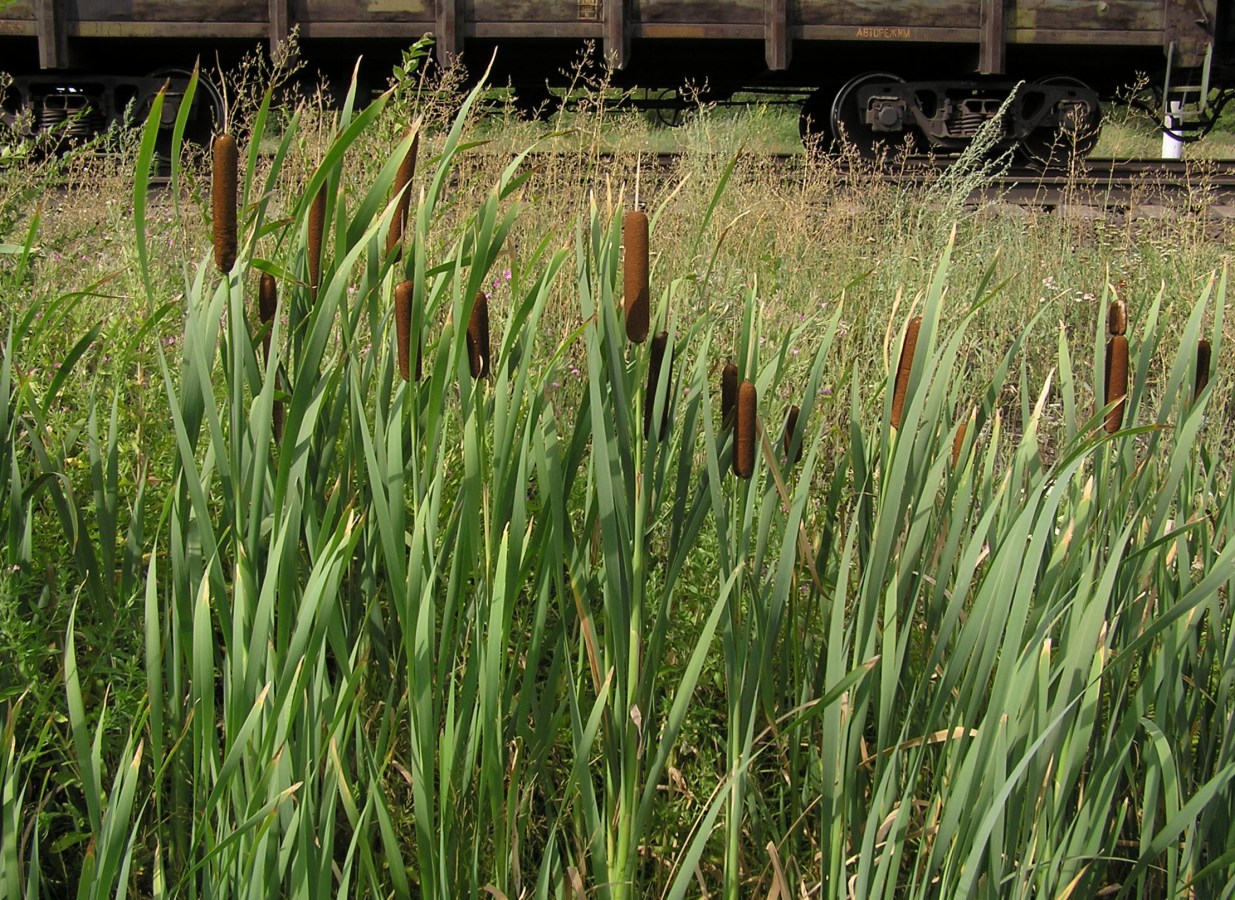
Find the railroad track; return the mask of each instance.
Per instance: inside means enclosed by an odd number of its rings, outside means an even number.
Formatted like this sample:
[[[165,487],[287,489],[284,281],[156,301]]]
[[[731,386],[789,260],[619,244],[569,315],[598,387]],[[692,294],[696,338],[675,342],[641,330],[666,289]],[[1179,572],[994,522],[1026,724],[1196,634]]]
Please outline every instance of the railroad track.
[[[1123,160],[1091,158],[1077,163],[1068,170],[1015,166],[973,180],[977,183],[969,191],[968,203],[993,202],[1046,211],[1067,210],[1150,218],[1168,215],[1197,214],[1235,222],[1235,161],[1127,159]],[[872,179],[891,185],[916,187],[926,190],[947,178],[954,160],[922,157],[903,160],[894,167],[879,168],[869,162],[852,165],[832,157],[813,164],[831,167],[838,179],[869,184]],[[670,177],[682,162],[682,154],[662,152],[640,155],[636,163],[649,178]],[[786,179],[801,176],[812,160],[800,153],[764,154],[758,157],[784,169]],[[632,155],[603,152],[593,158],[602,166],[632,163]],[[529,155],[528,162],[534,167],[545,164],[558,153],[543,151]],[[151,188],[166,188],[170,180],[162,176],[151,178]]]
[[[1087,159],[1067,169],[1045,169],[1028,166],[1014,166],[986,178],[972,193],[972,200],[990,200],[1040,208],[1081,207],[1138,211],[1152,215],[1156,209],[1178,213],[1230,209],[1235,216],[1235,161],[1208,161]],[[947,170],[947,163],[924,161],[920,172],[911,164],[903,174],[887,174],[885,178],[904,183],[906,179],[924,184],[937,183]]]
[[[1017,165],[974,178],[969,202],[998,202],[1046,210],[1072,208],[1124,212],[1147,216],[1198,212],[1235,220],[1235,161],[1090,158],[1065,169]],[[828,157],[812,164],[831,167],[840,179],[878,180],[888,184],[928,188],[948,178],[955,159],[908,158],[882,168],[866,162],[854,164]],[[652,177],[671,173],[681,163],[681,153],[653,153],[641,156],[639,164]],[[800,174],[813,162],[803,153],[783,153],[761,157],[784,169],[787,178]],[[600,163],[616,162],[615,154],[600,154]]]

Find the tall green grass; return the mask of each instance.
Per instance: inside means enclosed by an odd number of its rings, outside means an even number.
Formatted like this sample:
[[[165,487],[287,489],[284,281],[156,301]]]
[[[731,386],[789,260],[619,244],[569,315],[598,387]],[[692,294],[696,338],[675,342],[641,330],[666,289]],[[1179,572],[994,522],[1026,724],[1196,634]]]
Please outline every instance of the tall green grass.
[[[515,156],[471,208],[458,208],[475,91],[443,132],[424,136],[420,170],[403,194],[398,171],[422,130],[408,127],[359,192],[341,191],[365,134],[386,125],[388,94],[363,107],[349,94],[315,168],[291,172],[299,117],[273,136],[269,94],[243,148],[237,265],[219,277],[206,244],[181,264],[183,300],[162,295],[147,240],[148,180],[161,110],[151,111],[133,188],[136,258],[151,330],[181,314],[182,339],[155,355],[167,451],[128,484],[121,388],[93,394],[73,434],[47,415],[103,332],[89,328],[43,384],[24,362],[80,298],[8,322],[0,371],[0,482],[7,592],[32,605],[47,531],[57,533],[77,587],[55,660],[54,691],[33,684],[0,697],[0,897],[50,893],[74,865],[78,896],[696,896],[1095,896],[1231,895],[1235,890],[1232,585],[1230,473],[1201,438],[1226,423],[1212,403],[1223,369],[1194,397],[1198,340],[1222,361],[1226,278],[1214,276],[1175,336],[1157,299],[1130,322],[1131,375],[1121,431],[1104,431],[1104,317],[1082,349],[1039,317],[984,369],[968,353],[967,335],[1000,299],[993,268],[969,296],[950,295],[951,241],[910,312],[922,318],[894,417],[895,360],[855,360],[847,350],[844,296],[782,333],[766,331],[767,285],[725,271],[713,227],[737,159],[721,172],[692,235],[690,266],[669,271],[660,248],[673,194],[650,211],[652,344],[629,343],[623,318],[622,214],[635,198],[596,189],[573,220],[514,251],[520,218],[535,201],[525,156]],[[731,475],[735,436],[719,410],[720,364],[729,358],[759,397],[753,478]],[[475,299],[510,267],[494,323],[489,377],[473,378],[466,335]],[[104,681],[100,621],[135,624],[139,685]],[[424,377],[401,378],[394,292],[411,283],[410,342]],[[251,320],[258,273],[279,280],[278,307],[269,323]],[[326,196],[320,281],[314,291],[311,209]],[[700,312],[697,292],[717,279],[738,306]],[[1046,341],[1057,346],[1049,373],[1028,369],[1025,347]],[[845,433],[825,434],[825,407],[848,397]],[[409,194],[414,205],[397,253],[386,239]],[[787,448],[779,438],[789,404],[800,408]],[[573,310],[564,336],[548,321],[562,303]],[[905,327],[897,317],[886,344],[899,349]]]

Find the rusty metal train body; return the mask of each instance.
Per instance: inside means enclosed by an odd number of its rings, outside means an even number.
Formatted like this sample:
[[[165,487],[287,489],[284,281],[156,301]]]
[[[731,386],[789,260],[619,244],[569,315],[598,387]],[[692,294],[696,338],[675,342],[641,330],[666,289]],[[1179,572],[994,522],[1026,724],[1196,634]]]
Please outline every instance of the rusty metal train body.
[[[944,151],[961,147],[1018,83],[1024,82],[1004,126],[1006,143],[1071,135],[1097,123],[1099,97],[1147,73],[1162,104],[1179,103],[1180,121],[1198,129],[1212,120],[1213,102],[1234,81],[1235,29],[1231,0],[485,0],[0,0],[0,69],[19,77],[4,106],[10,123],[22,108],[39,127],[71,119],[83,133],[117,116],[131,99],[141,103],[173,71],[199,55],[233,54],[262,40],[274,47],[296,27],[303,54],[326,67],[363,54],[378,64],[426,33],[434,33],[439,63],[487,61],[498,47],[494,77],[535,98],[590,41],[612,62],[616,83],[669,88],[691,78],[720,98],[744,86],[816,88],[803,109],[803,135],[821,133],[854,141],[865,151],[912,138]]]

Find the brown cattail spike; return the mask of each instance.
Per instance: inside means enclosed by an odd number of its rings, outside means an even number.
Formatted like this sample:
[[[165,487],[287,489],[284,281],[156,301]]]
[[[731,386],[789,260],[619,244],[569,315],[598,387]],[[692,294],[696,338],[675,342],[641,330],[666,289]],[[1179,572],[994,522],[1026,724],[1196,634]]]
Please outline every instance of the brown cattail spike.
[[[386,250],[387,256],[396,248],[401,246],[408,216],[411,196],[410,187],[415,171],[420,133],[416,132],[408,151],[398,169],[394,186],[395,195],[400,195],[395,213],[387,234]]]
[[[643,343],[649,335],[650,311],[649,276],[649,230],[647,214],[641,211],[632,211],[625,216],[623,227],[623,239],[625,250],[624,273],[625,321],[628,339],[635,343]]]
[[[406,383],[410,377],[410,343],[413,291],[413,283],[409,281],[402,281],[395,287],[395,320],[399,370],[402,378]]]
[[[1118,299],[1110,303],[1108,314],[1108,331],[1111,336],[1120,336],[1126,334],[1127,324],[1127,307],[1125,302]]]
[[[797,430],[798,421],[800,414],[800,408],[796,405],[792,405],[789,409],[786,419],[783,437],[783,441],[786,457],[794,464],[800,463],[802,458],[802,441],[800,441],[796,452],[790,457],[792,449],[794,435]]]
[[[1115,404],[1106,416],[1105,425],[1106,431],[1112,434],[1118,431],[1122,424],[1123,413],[1127,389],[1129,348],[1127,338],[1121,334],[1110,338],[1107,347],[1107,378],[1105,394],[1106,405]]]
[[[236,141],[232,135],[224,133],[217,136],[213,143],[212,199],[214,257],[217,269],[223,274],[229,273],[235,264],[237,252],[237,174],[238,152]]]
[[[673,364],[672,351],[668,344],[668,332],[662,331],[654,336],[651,343],[651,352],[644,401],[644,439],[650,439],[655,409],[657,391],[666,352],[669,352],[669,369],[667,374],[665,395],[659,424],[659,440],[665,441],[668,431],[671,389],[673,378]]]
[[[902,347],[896,376],[891,414],[891,423],[893,427],[900,428],[902,420],[911,371],[919,333],[922,321],[922,317],[918,316],[912,318],[908,323]]]
[[[283,403],[280,399],[275,399],[273,404],[272,413],[272,428],[274,440],[277,444],[282,441],[284,420],[284,410]],[[276,376],[276,391],[281,389],[278,376]]]
[[[467,345],[471,375],[477,379],[488,377],[490,369],[489,319],[487,297],[483,292],[477,292],[467,330]]]
[[[327,197],[325,184],[323,184],[314,198],[309,211],[308,230],[307,240],[308,244],[308,256],[309,278],[311,294],[315,298],[320,287],[323,241]]]
[[[757,425],[757,391],[753,383],[744,381],[739,384],[735,420],[735,446],[733,464],[735,475],[748,480],[753,476],[754,468]]]
[[[727,362],[722,370],[721,385],[721,407],[723,427],[727,429],[732,427],[737,403],[739,379],[737,366],[731,362]]]
[[[1211,365],[1211,345],[1209,340],[1202,339],[1198,341],[1196,357],[1196,368],[1194,398],[1194,403],[1208,385]]]
[[[260,280],[259,293],[259,316],[263,331],[262,340],[264,361],[269,359],[272,323],[276,313],[278,300],[276,279],[269,273],[263,273]]]
[[[968,422],[962,422],[959,427],[954,438],[952,453],[952,464],[954,468],[959,464],[963,450],[967,431]]]

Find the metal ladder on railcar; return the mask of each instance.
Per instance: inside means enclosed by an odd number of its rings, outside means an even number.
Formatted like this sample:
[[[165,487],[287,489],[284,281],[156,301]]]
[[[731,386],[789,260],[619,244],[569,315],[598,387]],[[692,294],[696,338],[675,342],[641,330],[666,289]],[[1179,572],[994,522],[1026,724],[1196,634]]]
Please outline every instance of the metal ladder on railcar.
[[[1170,42],[1167,48],[1167,63],[1162,95],[1162,127],[1165,132],[1179,141],[1197,141],[1210,131],[1215,123],[1222,106],[1210,103],[1211,83],[1211,72],[1214,48],[1211,41],[1207,46],[1204,61],[1198,72],[1196,67],[1175,69],[1175,42]]]

